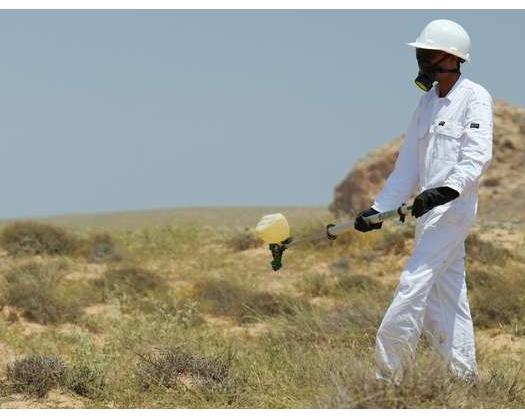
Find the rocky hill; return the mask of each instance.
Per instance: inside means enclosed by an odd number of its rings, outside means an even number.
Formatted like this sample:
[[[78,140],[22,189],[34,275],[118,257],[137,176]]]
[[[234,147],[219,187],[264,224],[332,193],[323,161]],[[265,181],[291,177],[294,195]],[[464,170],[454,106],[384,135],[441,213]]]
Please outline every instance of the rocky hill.
[[[482,179],[480,190],[479,217],[485,222],[525,221],[525,169],[525,109],[497,100],[494,111],[494,129],[493,160],[489,169]],[[404,136],[400,136],[390,143],[372,152],[356,164],[344,180],[335,187],[334,199],[329,208],[336,215],[352,215],[370,206],[374,197],[381,189],[388,175],[392,170]]]

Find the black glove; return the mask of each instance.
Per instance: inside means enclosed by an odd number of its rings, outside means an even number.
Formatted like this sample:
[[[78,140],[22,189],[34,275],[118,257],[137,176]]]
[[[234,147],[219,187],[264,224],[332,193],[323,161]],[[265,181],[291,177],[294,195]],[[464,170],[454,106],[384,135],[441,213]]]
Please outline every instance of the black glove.
[[[414,217],[418,218],[437,206],[445,204],[451,201],[459,196],[459,193],[455,190],[446,186],[433,188],[424,191],[417,196],[414,201],[411,213]]]
[[[382,226],[382,222],[373,224],[369,223],[363,218],[372,215],[380,213],[372,208],[368,208],[370,209],[365,210],[358,214],[355,220],[354,224],[354,228],[359,231],[363,232],[367,232],[376,229],[380,229]]]

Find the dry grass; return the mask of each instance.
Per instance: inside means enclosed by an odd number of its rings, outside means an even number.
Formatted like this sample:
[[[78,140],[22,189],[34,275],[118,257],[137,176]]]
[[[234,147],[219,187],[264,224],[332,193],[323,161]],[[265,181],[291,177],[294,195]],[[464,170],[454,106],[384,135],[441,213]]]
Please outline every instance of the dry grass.
[[[297,286],[299,290],[303,292],[305,296],[313,297],[334,296],[343,295],[357,291],[371,291],[377,289],[382,285],[373,277],[369,275],[357,273],[353,273],[349,270],[341,270],[337,269],[335,274],[330,275],[323,273],[310,273],[304,276]]]
[[[479,327],[497,327],[508,326],[519,323],[525,316],[525,283],[520,273],[524,269],[523,258],[518,248],[510,249],[502,246],[495,242],[481,239],[478,234],[471,234],[466,242],[467,258],[467,273],[466,277],[472,314],[475,325]]]
[[[86,407],[153,408],[298,408],[491,407],[508,408],[524,406],[525,378],[520,364],[525,348],[525,339],[520,331],[525,291],[521,282],[524,265],[518,240],[506,251],[479,236],[469,239],[467,273],[471,307],[477,328],[487,328],[482,337],[505,338],[506,350],[495,350],[493,346],[478,345],[479,381],[471,385],[452,379],[444,365],[420,344],[417,367],[409,371],[398,388],[374,380],[374,342],[378,325],[391,300],[403,258],[411,248],[412,225],[400,227],[386,225],[381,231],[365,234],[351,232],[332,243],[326,241],[290,249],[283,269],[276,274],[268,268],[268,255],[258,251],[234,251],[226,239],[235,236],[244,225],[232,219],[230,228],[217,219],[213,227],[178,221],[175,225],[111,232],[95,241],[102,244],[97,257],[90,259],[87,253],[73,253],[82,257],[25,256],[23,260],[4,255],[5,263],[0,271],[0,294],[10,298],[0,315],[0,353],[8,357],[31,353],[55,354],[61,360],[59,378],[46,373],[18,374],[11,366],[9,378],[0,376],[0,392],[7,396],[17,389],[27,394],[43,394],[53,388],[60,390],[61,397],[81,400]],[[325,220],[310,216],[303,220],[291,220],[295,236],[319,231]],[[110,241],[126,255],[126,262],[112,261]],[[43,326],[16,319],[18,315],[38,320]],[[77,314],[69,316],[64,304],[71,304]],[[45,402],[31,400],[32,406],[46,406]],[[78,235],[91,239],[89,230]],[[239,250],[245,246],[238,236]],[[250,218],[255,212],[247,212],[243,217]],[[253,217],[253,225],[262,214]]]
[[[515,364],[505,372],[495,369],[489,371],[487,377],[482,377],[472,383],[458,379],[449,373],[448,368],[436,354],[428,351],[419,355],[417,365],[406,373],[399,386],[375,379],[373,365],[365,360],[353,357],[330,372],[329,381],[334,390],[320,395],[317,401],[319,407],[330,408],[493,408],[501,405],[512,408],[521,408],[525,402],[525,390],[523,365]]]
[[[277,295],[269,292],[254,290],[227,280],[204,280],[197,282],[194,286],[194,295],[201,302],[201,306],[204,311],[218,315],[223,315],[230,316],[241,322],[253,322],[265,317],[272,317],[291,312],[293,305],[297,303],[292,298],[282,295]]]
[[[470,287],[469,295],[472,314],[475,325],[482,327],[499,327],[503,325],[508,326],[521,321],[525,318],[525,282],[522,276],[517,274],[521,268],[513,264],[509,264],[503,269],[498,270],[493,266],[492,268],[488,267],[470,269],[467,275],[468,286]]]
[[[246,228],[245,230],[237,232],[230,238],[227,241],[227,246],[231,248],[234,251],[239,252],[250,249],[255,248],[261,247],[263,245],[263,241],[257,237],[255,235],[252,230]]]
[[[303,277],[301,281],[298,285],[299,290],[301,290],[306,296],[313,297],[319,297],[326,296],[330,295],[333,291],[333,281],[328,275],[321,273],[309,273]]]
[[[387,227],[382,229],[382,233],[379,239],[374,246],[374,250],[379,251],[383,253],[392,253],[396,255],[402,254],[406,249],[406,245],[407,241],[413,239],[414,233],[412,229],[406,226],[399,226],[396,228],[391,228]]]
[[[505,264],[509,259],[513,258],[512,252],[504,247],[498,246],[491,242],[481,239],[478,234],[474,233],[469,235],[465,243],[468,260],[472,263],[475,262],[483,264],[501,266]]]
[[[336,283],[338,288],[347,293],[356,290],[371,292],[380,288],[381,284],[373,277],[369,275],[365,274],[347,272],[347,273],[337,275],[337,281]]]

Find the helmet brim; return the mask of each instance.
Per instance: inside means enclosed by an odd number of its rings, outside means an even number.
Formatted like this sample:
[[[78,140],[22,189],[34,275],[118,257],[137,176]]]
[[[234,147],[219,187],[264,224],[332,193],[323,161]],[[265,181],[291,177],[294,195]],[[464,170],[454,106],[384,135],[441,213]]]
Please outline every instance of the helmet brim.
[[[416,48],[432,50],[439,50],[450,54],[462,59],[467,62],[471,61],[470,60],[470,54],[467,56],[463,56],[458,54],[457,52],[448,50],[441,47],[438,47],[432,44],[425,43],[415,41],[417,42],[413,42],[407,43],[407,45]]]
[[[406,44],[412,47],[422,49],[437,50],[442,50],[441,48],[434,45],[425,43],[417,42],[411,42]]]

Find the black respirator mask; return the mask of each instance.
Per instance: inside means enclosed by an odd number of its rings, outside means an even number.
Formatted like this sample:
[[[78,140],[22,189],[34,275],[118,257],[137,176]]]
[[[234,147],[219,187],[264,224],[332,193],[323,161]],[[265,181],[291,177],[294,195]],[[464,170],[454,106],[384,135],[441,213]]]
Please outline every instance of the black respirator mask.
[[[432,50],[416,49],[416,56],[419,68],[419,73],[415,80],[416,85],[425,92],[429,91],[432,87],[438,73],[460,73],[459,64],[456,69],[443,69],[438,65],[445,60],[449,56],[445,55],[433,64],[431,59],[439,53],[439,51]]]

